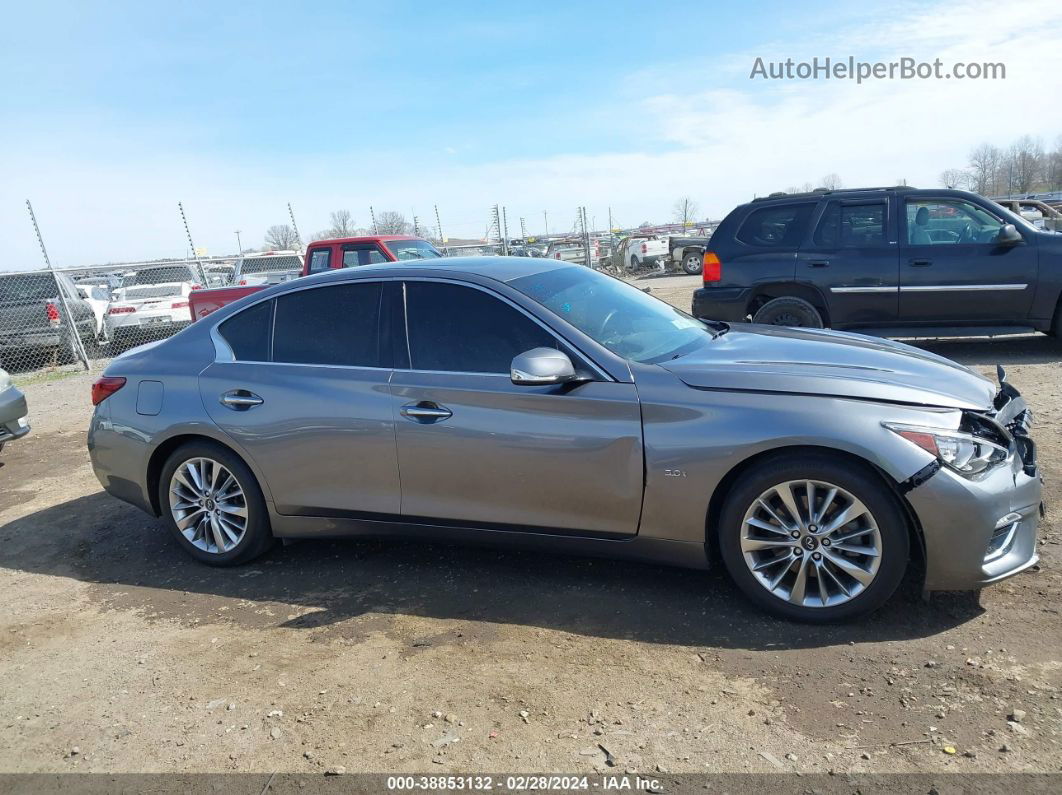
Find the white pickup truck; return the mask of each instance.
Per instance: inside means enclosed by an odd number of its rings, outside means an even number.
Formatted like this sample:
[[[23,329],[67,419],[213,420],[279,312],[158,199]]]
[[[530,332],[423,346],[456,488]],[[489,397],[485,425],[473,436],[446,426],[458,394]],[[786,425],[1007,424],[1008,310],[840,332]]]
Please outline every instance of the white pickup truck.
[[[668,244],[666,240],[654,235],[645,235],[633,234],[619,241],[613,254],[613,263],[620,267],[624,267],[632,271],[645,267],[652,267],[663,264],[670,256]]]

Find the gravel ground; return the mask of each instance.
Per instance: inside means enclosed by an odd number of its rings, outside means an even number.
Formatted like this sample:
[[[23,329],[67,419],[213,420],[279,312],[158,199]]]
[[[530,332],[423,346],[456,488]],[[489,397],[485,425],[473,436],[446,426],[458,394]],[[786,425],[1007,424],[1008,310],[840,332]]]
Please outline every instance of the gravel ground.
[[[216,570],[196,564],[182,554],[156,521],[103,494],[89,467],[84,441],[91,373],[23,380],[35,432],[0,455],[0,765],[0,772],[69,771],[131,772],[346,771],[605,771],[607,749],[621,771],[1055,772],[1062,769],[1062,579],[1058,572],[1060,534],[1052,512],[1042,525],[1042,566],[980,594],[944,594],[924,604],[912,578],[884,610],[857,624],[819,628],[775,621],[748,607],[725,576],[626,563],[394,542],[307,542],[283,547],[239,570]],[[924,346],[985,371],[1001,361],[1034,408],[1049,505],[1060,503],[1062,399],[1058,345],[1043,336],[1008,341],[935,343]],[[646,280],[655,293],[687,309],[695,277]]]

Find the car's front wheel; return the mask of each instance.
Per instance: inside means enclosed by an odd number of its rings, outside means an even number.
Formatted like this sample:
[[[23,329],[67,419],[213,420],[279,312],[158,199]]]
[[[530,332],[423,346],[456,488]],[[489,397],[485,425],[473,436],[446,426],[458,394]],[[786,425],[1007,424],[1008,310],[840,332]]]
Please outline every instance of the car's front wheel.
[[[202,563],[219,566],[238,565],[259,556],[273,544],[273,539],[263,494],[252,472],[238,456],[220,445],[204,440],[185,444],[175,450],[163,466],[159,482],[159,504],[164,522],[184,549]]]
[[[811,622],[825,622],[852,618],[877,609],[891,596],[902,579],[909,556],[909,539],[906,518],[895,495],[876,473],[842,458],[813,453],[773,458],[747,472],[729,494],[723,508],[718,529],[719,549],[730,575],[743,592],[759,606],[781,617]]]

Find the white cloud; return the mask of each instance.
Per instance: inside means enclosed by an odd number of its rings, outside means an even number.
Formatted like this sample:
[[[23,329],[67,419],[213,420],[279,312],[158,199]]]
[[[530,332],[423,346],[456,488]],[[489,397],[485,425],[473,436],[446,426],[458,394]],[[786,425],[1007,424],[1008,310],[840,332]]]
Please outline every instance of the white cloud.
[[[256,243],[268,225],[286,221],[286,202],[292,201],[304,235],[326,226],[329,210],[348,207],[360,224],[368,224],[368,206],[412,212],[433,224],[432,205],[438,202],[444,230],[451,236],[482,236],[490,204],[508,204],[510,231],[526,216],[530,231],[541,231],[542,210],[549,210],[551,232],[570,229],[577,204],[584,204],[603,229],[608,205],[621,225],[666,219],[676,196],[691,194],[706,213],[717,217],[749,198],[837,172],[847,185],[909,183],[933,185],[944,168],[964,166],[968,151],[983,141],[1005,144],[1026,133],[1043,137],[1049,146],[1062,131],[1062,65],[1058,37],[1062,8],[1053,3],[946,5],[919,4],[846,23],[844,30],[772,43],[719,60],[633,73],[618,81],[617,95],[587,113],[609,120],[639,119],[638,140],[625,151],[526,159],[515,147],[510,158],[468,165],[472,156],[459,145],[444,148],[446,158],[425,151],[421,157],[297,157],[279,165],[247,157],[223,160],[148,128],[121,138],[108,135],[108,123],[83,120],[48,133],[21,136],[7,127],[0,191],[0,231],[6,244],[6,267],[35,267],[41,262],[22,201],[33,198],[53,260],[64,266],[182,254],[187,249],[175,202],[183,199],[197,244],[217,253],[232,252],[238,227],[246,244]],[[907,56],[928,60],[1004,62],[1008,78],[998,81],[762,82],[747,79],[755,56],[776,59],[850,55],[865,61]],[[686,84],[714,86],[684,94],[661,92],[677,72]]]

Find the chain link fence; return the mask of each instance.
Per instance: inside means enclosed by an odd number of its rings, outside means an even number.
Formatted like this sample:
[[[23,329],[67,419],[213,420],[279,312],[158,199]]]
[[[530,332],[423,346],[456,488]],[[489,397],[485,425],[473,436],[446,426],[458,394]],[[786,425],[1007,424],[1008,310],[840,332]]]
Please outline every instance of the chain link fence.
[[[231,258],[224,260],[177,260],[75,270],[49,270],[0,272],[0,367],[15,375],[60,368],[90,368],[111,357],[140,344],[171,336],[190,324],[189,294],[195,289],[231,285],[242,260]]]

